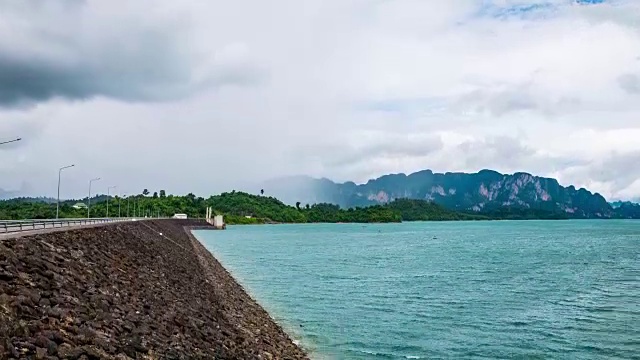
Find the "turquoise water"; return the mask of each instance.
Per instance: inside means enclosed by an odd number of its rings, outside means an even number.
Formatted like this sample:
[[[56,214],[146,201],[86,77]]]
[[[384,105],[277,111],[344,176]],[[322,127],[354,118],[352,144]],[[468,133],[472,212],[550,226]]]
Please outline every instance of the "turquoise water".
[[[342,359],[427,359],[450,358],[481,359],[640,359],[640,221],[531,221],[527,222],[468,222],[381,224],[368,225],[348,224],[232,226],[226,231],[196,231],[196,235],[257,301],[317,358]]]

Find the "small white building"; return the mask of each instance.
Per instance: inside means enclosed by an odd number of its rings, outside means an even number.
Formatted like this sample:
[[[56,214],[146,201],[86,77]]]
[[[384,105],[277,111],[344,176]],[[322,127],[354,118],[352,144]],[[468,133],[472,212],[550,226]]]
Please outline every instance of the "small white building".
[[[75,204],[72,207],[75,209],[87,209],[87,205],[81,202],[79,202]]]

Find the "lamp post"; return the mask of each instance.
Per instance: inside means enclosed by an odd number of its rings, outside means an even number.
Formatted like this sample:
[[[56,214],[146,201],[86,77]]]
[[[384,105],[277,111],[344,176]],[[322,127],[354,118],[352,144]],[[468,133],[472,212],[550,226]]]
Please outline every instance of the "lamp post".
[[[118,193],[118,218],[122,217],[121,216],[121,199],[119,191]]]
[[[112,187],[108,187],[107,205],[107,210],[106,208],[107,214],[107,218],[109,218],[109,204],[110,190],[113,189],[117,188],[117,186],[110,186]]]
[[[126,196],[127,200],[127,218],[131,217],[130,216],[129,209],[129,204],[130,198],[125,192],[124,196]]]
[[[17,142],[22,140],[21,138],[17,138],[17,139],[10,140],[8,141],[0,142],[0,145],[8,144],[10,143]]]
[[[87,218],[90,218],[90,204],[91,192],[91,188],[92,182],[97,181],[102,179],[100,178],[94,178],[89,181],[89,192],[88,197],[87,214]]]
[[[59,169],[58,185],[57,198],[56,215],[56,219],[60,218],[59,217],[59,208],[60,192],[61,172],[65,169],[70,168],[75,166],[75,164],[70,165],[66,166],[65,166]]]

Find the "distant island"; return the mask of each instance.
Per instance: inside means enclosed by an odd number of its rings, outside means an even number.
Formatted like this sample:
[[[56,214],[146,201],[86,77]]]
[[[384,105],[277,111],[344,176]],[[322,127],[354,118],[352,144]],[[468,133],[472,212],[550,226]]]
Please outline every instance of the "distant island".
[[[177,213],[187,214],[191,218],[203,217],[207,206],[212,207],[215,213],[224,215],[227,224],[302,223],[389,223],[407,221],[449,221],[472,220],[514,220],[537,219],[567,219],[572,218],[569,214],[537,209],[504,206],[485,211],[461,211],[448,209],[432,201],[400,198],[383,204],[359,207],[343,208],[338,205],[329,203],[288,205],[273,197],[233,191],[212,196],[207,199],[190,194],[184,196],[168,195],[162,190],[151,195],[146,189],[143,193],[125,198],[113,197],[109,198],[109,217],[142,217],[171,216]],[[19,198],[10,200],[0,201],[0,219],[38,219],[55,217],[56,204],[41,198]],[[87,216],[86,199],[62,201],[60,208],[60,218],[82,218]],[[91,200],[91,217],[107,217],[107,197],[102,195]]]
[[[91,217],[142,216],[170,216],[182,212],[192,218],[204,217],[206,207],[212,207],[215,213],[224,215],[228,224],[349,222],[354,223],[417,221],[488,220],[557,219],[640,219],[640,204],[618,201],[610,203],[600,194],[569,186],[561,186],[556,179],[535,176],[527,173],[503,174],[490,170],[483,170],[477,173],[434,173],[430,169],[410,174],[388,174],[359,185],[352,182],[336,183],[327,179],[316,179],[304,176],[282,178],[266,182],[259,195],[236,191],[228,192],[206,198],[198,197],[191,193],[183,196],[169,195],[163,190],[152,193],[146,188],[139,194],[123,198],[100,195],[91,199]],[[0,201],[0,219],[38,219],[55,217],[56,206],[54,198],[18,198]],[[62,201],[60,208],[60,217],[87,217],[86,199]]]
[[[327,179],[317,179],[305,176],[297,176],[274,179],[261,184],[272,195],[290,204],[299,201],[303,203],[331,203],[346,208],[388,204],[397,199],[412,199],[429,201],[452,211],[477,214],[492,218],[511,217],[515,212],[525,217],[552,217],[584,219],[589,218],[640,218],[640,205],[630,202],[616,202],[610,203],[601,195],[582,188],[578,189],[573,186],[563,186],[555,179],[536,176],[522,172],[511,174],[504,174],[491,170],[483,170],[475,173],[450,172],[437,174],[429,169],[409,174],[390,174],[381,176],[362,184],[351,182],[337,183]]]

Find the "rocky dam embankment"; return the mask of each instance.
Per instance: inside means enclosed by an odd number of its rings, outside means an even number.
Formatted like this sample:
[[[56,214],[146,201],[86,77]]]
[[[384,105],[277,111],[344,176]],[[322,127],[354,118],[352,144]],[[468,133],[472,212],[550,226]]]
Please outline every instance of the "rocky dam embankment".
[[[45,233],[0,240],[0,359],[306,359],[305,354],[190,233],[189,228],[204,223],[184,220],[159,220],[119,223],[96,227]]]

